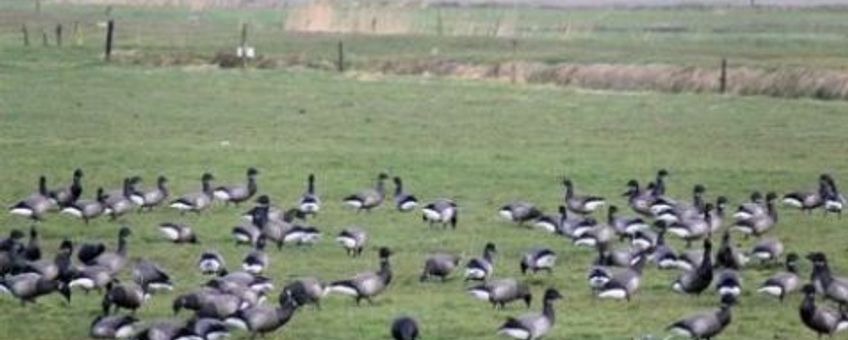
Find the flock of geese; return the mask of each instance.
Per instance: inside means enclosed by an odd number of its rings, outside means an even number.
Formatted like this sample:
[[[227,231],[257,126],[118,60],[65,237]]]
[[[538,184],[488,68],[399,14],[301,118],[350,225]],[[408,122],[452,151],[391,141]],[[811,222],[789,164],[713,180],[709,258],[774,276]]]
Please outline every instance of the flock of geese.
[[[281,289],[276,304],[267,301],[275,287],[272,279],[263,275],[272,258],[265,250],[269,242],[279,247],[311,245],[321,240],[321,231],[307,222],[319,214],[323,204],[315,189],[315,176],[309,174],[305,190],[293,208],[274,206],[269,196],[258,194],[258,170],[249,167],[244,184],[213,186],[214,175],[203,173],[199,191],[172,197],[166,176],[159,176],[154,187],[141,188],[141,177],[126,177],[120,188],[108,191],[98,187],[92,199],[83,199],[83,170],[74,170],[70,185],[49,189],[44,175],[39,178],[37,191],[9,207],[9,213],[40,221],[56,211],[87,222],[102,217],[117,221],[130,212],[147,212],[164,205],[184,213],[201,213],[217,201],[236,206],[246,202],[254,203],[232,230],[233,240],[249,248],[237,269],[231,272],[223,256],[213,249],[199,253],[196,269],[210,279],[187,293],[175,297],[172,306],[175,317],[185,310],[193,314],[186,320],[173,319],[143,323],[134,316],[150,297],[174,289],[170,276],[157,264],[147,259],[127,257],[132,230],[124,225],[119,230],[114,248],[99,242],[77,244],[66,238],[51,258],[41,250],[36,222],[27,235],[16,228],[0,241],[0,290],[19,299],[21,304],[34,303],[41,296],[58,293],[70,303],[72,290],[95,291],[102,295],[102,312],[90,325],[90,337],[105,339],[220,339],[236,329],[246,330],[253,336],[271,333],[287,324],[299,308],[310,303],[319,309],[326,294],[349,295],[358,306],[363,301],[370,304],[393,283],[392,248],[379,247],[377,268],[331,282],[307,276],[289,282]],[[669,289],[683,295],[700,295],[712,287],[719,297],[716,309],[699,312],[670,323],[667,331],[695,339],[710,339],[721,333],[732,320],[732,309],[743,290],[741,271],[751,266],[783,266],[755,289],[782,301],[788,295],[800,291],[804,297],[799,309],[800,320],[820,337],[848,329],[848,280],[832,273],[825,253],[815,252],[805,255],[814,267],[807,284],[798,269],[799,255],[769,233],[778,223],[777,194],[755,192],[730,214],[726,211],[729,200],[721,195],[708,201],[704,185],[694,185],[691,202],[666,195],[667,170],[660,170],[645,188],[632,179],[623,195],[636,215],[627,216],[602,197],[577,193],[571,179],[562,180],[565,193],[557,213],[547,214],[530,202],[516,201],[503,205],[496,213],[505,220],[565,238],[574,246],[592,249],[598,255],[587,267],[586,284],[597,298],[629,301],[638,293],[646,265],[679,272]],[[482,247],[482,255],[468,259],[444,251],[424,258],[420,281],[443,281],[459,272],[467,283],[467,294],[499,308],[520,300],[530,309],[533,296],[530,286],[521,279],[495,276],[496,244],[489,242]],[[460,206],[450,198],[439,198],[424,204],[404,188],[402,180],[394,176],[395,193],[387,192],[385,182],[391,177],[380,172],[374,186],[344,197],[343,204],[357,211],[370,211],[389,202],[400,212],[420,211],[422,220],[432,227],[457,228]],[[540,339],[556,324],[554,302],[563,296],[552,286],[542,293],[542,311],[509,318],[493,331],[517,339]],[[817,209],[840,216],[846,201],[831,175],[821,174],[816,190],[787,193],[781,199],[783,204],[810,213]],[[528,250],[519,260],[521,274],[554,271],[558,255],[554,249],[539,247]],[[368,230],[351,225],[334,237],[350,257],[361,256],[368,243]],[[394,339],[418,339],[420,323],[410,315],[393,318],[389,330]],[[175,243],[196,243],[199,238],[188,224],[163,223],[158,227],[164,237]],[[758,240],[750,250],[739,249],[732,240],[732,231]],[[665,241],[669,235],[685,241],[687,249],[675,249]],[[130,269],[132,280],[119,280],[118,273]],[[606,206],[605,219],[596,220],[592,215]],[[720,244],[714,251],[713,234],[720,235]]]

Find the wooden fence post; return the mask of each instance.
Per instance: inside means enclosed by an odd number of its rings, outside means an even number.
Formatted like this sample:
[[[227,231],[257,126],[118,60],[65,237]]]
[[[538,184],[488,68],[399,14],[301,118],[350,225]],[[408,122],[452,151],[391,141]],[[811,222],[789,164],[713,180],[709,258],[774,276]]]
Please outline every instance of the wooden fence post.
[[[721,62],[721,68],[719,82],[719,92],[723,94],[726,92],[727,80],[727,75],[726,71],[727,65],[727,61],[724,57]]]
[[[247,45],[248,23],[242,23],[241,32],[240,46],[241,52],[240,59],[241,57],[241,67],[246,69],[247,61]]]
[[[23,23],[21,29],[23,37],[23,44],[28,47],[30,45],[29,42],[29,38],[28,29],[25,23]]]
[[[107,62],[110,61],[113,44],[114,20],[109,20],[107,24],[107,30],[105,48],[105,59]]]
[[[339,72],[345,72],[344,49],[343,43],[340,39],[340,41],[338,41],[337,50],[338,53],[337,68]]]
[[[512,53],[511,60],[512,58],[510,74],[510,80],[512,84],[515,84],[517,80],[517,48],[518,42],[516,38],[511,39]]]
[[[46,31],[42,28],[41,32],[42,34],[42,38],[43,46],[47,47],[48,45],[48,37]]]
[[[55,29],[56,41],[56,45],[60,47],[62,46],[62,34],[63,28],[62,24],[57,24],[56,28]]]

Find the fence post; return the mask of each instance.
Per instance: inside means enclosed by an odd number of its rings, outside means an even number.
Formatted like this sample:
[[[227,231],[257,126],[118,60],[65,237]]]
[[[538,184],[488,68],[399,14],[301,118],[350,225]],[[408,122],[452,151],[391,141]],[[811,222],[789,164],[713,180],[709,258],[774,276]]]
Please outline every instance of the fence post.
[[[56,45],[60,47],[62,46],[62,35],[63,27],[61,23],[59,25],[58,23],[55,29],[56,41]]]
[[[25,23],[23,23],[21,29],[23,37],[23,42],[24,46],[29,46],[29,40],[28,29]]]
[[[340,39],[340,41],[338,41],[337,49],[338,53],[337,68],[339,72],[345,72],[344,49],[343,43]]]
[[[719,92],[723,94],[726,92],[727,78],[726,70],[727,66],[727,61],[724,57],[721,62],[721,68],[719,82]]]
[[[240,46],[241,52],[240,59],[241,57],[241,68],[245,68],[247,64],[247,40],[248,28],[248,24],[246,23],[242,23],[241,32]]]
[[[105,47],[105,59],[108,63],[109,60],[110,62],[113,43],[114,21],[110,19],[107,24],[107,31]]]
[[[512,55],[511,60],[512,58],[510,74],[510,80],[512,84],[515,84],[517,80],[517,49],[518,41],[515,37],[511,41],[512,51]]]
[[[42,34],[42,38],[43,46],[47,47],[48,45],[48,37],[46,31],[42,28],[41,32]]]

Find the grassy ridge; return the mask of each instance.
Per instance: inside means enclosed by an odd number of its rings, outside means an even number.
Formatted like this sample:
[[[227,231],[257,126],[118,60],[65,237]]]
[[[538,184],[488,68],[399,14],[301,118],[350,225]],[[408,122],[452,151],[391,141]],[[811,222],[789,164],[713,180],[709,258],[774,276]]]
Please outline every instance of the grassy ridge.
[[[36,61],[14,54],[0,75],[0,155],[2,159],[0,196],[9,202],[33,190],[38,173],[47,175],[51,184],[68,181],[73,167],[85,168],[86,197],[99,185],[116,188],[122,176],[138,174],[150,181],[161,172],[171,177],[174,193],[197,189],[200,172],[211,170],[222,183],[242,181],[245,166],[261,168],[260,188],[281,204],[292,203],[301,191],[307,172],[317,173],[319,191],[328,205],[315,222],[325,233],[325,240],[314,248],[273,250],[270,274],[279,283],[299,274],[335,280],[376,266],[375,252],[369,250],[361,259],[350,259],[329,239],[345,225],[362,224],[371,232],[371,247],[387,245],[395,248],[396,283],[371,307],[355,308],[348,298],[329,297],[322,312],[305,309],[276,337],[304,339],[384,338],[390,318],[403,311],[419,317],[428,339],[489,339],[504,317],[525,311],[516,305],[499,312],[464,295],[460,279],[441,284],[416,282],[425,253],[441,249],[476,256],[486,241],[496,242],[501,251],[496,265],[498,276],[517,276],[520,252],[534,245],[547,245],[561,253],[554,275],[530,278],[537,297],[545,285],[559,287],[567,297],[557,307],[560,319],[550,338],[605,339],[660,333],[667,324],[682,314],[716,305],[712,293],[696,299],[677,295],[668,288],[675,274],[647,269],[641,291],[631,304],[592,300],[583,277],[593,252],[568,245],[560,239],[497,221],[495,211],[502,203],[519,197],[538,203],[547,211],[554,210],[562,192],[557,179],[565,174],[574,178],[579,191],[603,194],[622,206],[623,184],[632,177],[647,179],[659,166],[671,168],[670,191],[686,198],[693,183],[705,183],[711,195],[726,194],[736,203],[752,189],[790,190],[809,186],[820,171],[830,171],[845,181],[844,146],[848,120],[845,103],[694,95],[619,95],[601,92],[573,92],[544,87],[513,87],[494,83],[402,78],[361,79],[313,72],[223,71],[193,68],[116,67]],[[130,256],[146,256],[160,263],[174,275],[181,293],[204,281],[193,269],[195,258],[206,248],[218,248],[233,267],[247,249],[234,247],[228,233],[241,209],[216,207],[204,215],[183,217],[166,210],[126,218],[136,231],[130,242]],[[370,184],[381,169],[403,176],[409,189],[425,200],[443,196],[456,197],[463,209],[458,231],[427,230],[416,214],[400,214],[383,207],[370,214],[355,214],[340,207],[340,197]],[[9,333],[31,338],[84,338],[90,321],[99,309],[99,297],[78,295],[67,308],[54,296],[22,309],[8,297],[0,298],[0,321]],[[726,338],[813,338],[797,317],[798,296],[783,304],[749,293],[770,271],[754,269],[744,272],[746,290]],[[781,210],[781,222],[775,231],[793,251],[825,250],[830,254],[838,272],[846,272],[843,222]],[[102,219],[88,226],[62,216],[52,216],[41,228],[51,253],[63,236],[114,242],[117,226]],[[185,221],[196,226],[202,245],[179,247],[163,242],[153,226],[162,221]],[[172,295],[154,297],[139,313],[144,320],[169,316]],[[29,223],[3,214],[0,225],[25,228]]]

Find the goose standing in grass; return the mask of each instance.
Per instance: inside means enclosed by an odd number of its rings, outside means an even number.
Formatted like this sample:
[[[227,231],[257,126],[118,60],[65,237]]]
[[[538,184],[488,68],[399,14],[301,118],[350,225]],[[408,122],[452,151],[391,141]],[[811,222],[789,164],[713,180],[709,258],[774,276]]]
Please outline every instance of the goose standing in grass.
[[[251,338],[273,332],[287,324],[294,314],[298,307],[297,303],[290,296],[286,298],[281,298],[281,302],[278,307],[264,306],[257,306],[238,311],[235,315],[226,319],[226,323],[240,329],[246,330],[251,333]],[[283,292],[284,295],[291,295],[287,292]]]
[[[465,281],[473,280],[476,281],[485,281],[494,273],[494,256],[497,251],[494,243],[489,242],[485,246],[481,257],[475,257],[467,262],[465,272]]]
[[[395,205],[397,209],[402,212],[408,212],[414,210],[418,205],[418,201],[416,197],[412,194],[405,191],[404,190],[402,179],[396,176],[393,179],[395,185],[394,200]]]
[[[139,320],[132,316],[126,315],[114,315],[110,316],[106,315],[98,315],[93,321],[90,326],[89,335],[91,338],[98,339],[124,339],[132,337],[136,331],[135,327]]]
[[[418,322],[411,317],[407,316],[403,316],[401,317],[395,318],[392,322],[390,329],[391,334],[394,340],[417,340],[419,336],[419,329]]]
[[[657,240],[655,245],[652,249],[649,259],[656,264],[659,269],[672,269],[679,268],[677,252],[670,246],[665,243],[665,230],[661,229],[657,236]]]
[[[296,302],[299,307],[308,304],[313,304],[319,309],[321,308],[320,303],[321,299],[324,297],[327,290],[325,284],[318,279],[313,277],[303,277],[295,280],[284,287],[283,291],[290,292],[291,297]],[[281,294],[279,299],[283,299],[285,295]]]
[[[242,268],[246,271],[253,274],[261,274],[269,264],[269,257],[264,251],[266,243],[266,237],[262,234],[258,239],[254,247],[245,257],[242,262]]]
[[[679,276],[672,285],[673,290],[680,293],[700,295],[703,291],[709,287],[713,279],[712,252],[712,244],[709,238],[706,238],[703,245],[704,249],[703,254],[703,258],[698,267],[692,270],[686,271]]]
[[[731,322],[732,318],[731,311],[732,306],[736,304],[736,299],[732,296],[722,296],[721,301],[721,307],[715,310],[695,314],[684,318],[671,324],[667,329],[675,334],[693,339],[712,339],[722,332]]]
[[[508,221],[518,223],[516,224],[522,225],[526,222],[537,219],[542,216],[542,212],[531,203],[522,201],[516,201],[507,204],[501,207],[498,213],[501,217]]]
[[[598,290],[597,295],[600,298],[621,299],[625,299],[629,302],[632,296],[638,291],[641,281],[642,271],[648,258],[643,254],[639,254],[632,265],[628,268],[612,275]]]
[[[246,176],[247,180],[245,185],[237,185],[219,186],[213,190],[213,196],[217,199],[225,202],[228,206],[231,202],[236,205],[248,200],[257,192],[258,188],[256,181],[256,177],[259,173],[259,171],[253,167],[249,167],[246,172]]]
[[[22,305],[29,303],[35,303],[39,297],[58,291],[66,300],[69,304],[71,299],[71,293],[68,286],[63,283],[56,280],[50,280],[39,274],[33,273],[23,273],[17,275],[7,276],[0,279],[0,293],[7,293],[19,299]]]
[[[218,274],[222,273],[226,271],[226,265],[225,261],[223,257],[218,251],[214,250],[207,250],[202,253],[197,263],[197,265],[202,274],[207,275],[211,275]]]
[[[751,194],[748,202],[745,202],[739,205],[736,211],[733,215],[733,218],[737,220],[742,220],[747,219],[753,216],[765,213],[765,202],[762,193],[758,191],[753,191]]]
[[[742,278],[737,270],[727,268],[718,271],[716,275],[715,286],[716,292],[721,296],[730,295],[737,297],[742,293],[743,285]]]
[[[561,229],[564,221],[568,219],[567,211],[564,205],[560,205],[558,209],[558,214],[544,214],[542,215],[534,221],[533,226],[541,229],[545,231],[550,233],[554,233]]]
[[[98,255],[90,261],[90,265],[98,266],[103,266],[109,269],[112,273],[116,273],[123,268],[127,261],[127,242],[126,238],[132,235],[132,231],[128,227],[124,226],[119,231],[117,248],[114,252],[106,251]]]
[[[800,209],[803,212],[811,213],[813,210],[823,206],[825,199],[828,195],[830,189],[827,179],[830,176],[826,174],[822,174],[819,178],[818,185],[818,190],[814,191],[798,191],[785,194],[782,199],[784,205]]]
[[[813,271],[811,275],[811,280],[821,292],[826,299],[834,301],[840,305],[840,310],[848,312],[848,278],[839,277],[833,276],[828,264],[828,260],[825,254],[820,252],[815,252],[808,255],[808,259],[813,263]]]
[[[825,213],[836,213],[839,218],[841,218],[843,209],[846,203],[846,198],[838,189],[836,185],[835,181],[832,176],[828,175],[825,179],[828,185],[828,189],[827,194],[824,198],[824,209]]]
[[[799,258],[797,254],[791,253],[787,255],[785,262],[785,271],[779,272],[771,276],[759,287],[758,292],[778,297],[781,302],[783,301],[786,295],[792,293],[799,287],[801,280],[798,274],[797,262]]]
[[[654,183],[654,187],[652,189],[655,197],[661,197],[665,195],[666,191],[665,179],[669,174],[668,170],[665,169],[661,169],[657,171]]]
[[[677,236],[686,241],[686,247],[690,248],[692,242],[701,239],[706,238],[710,235],[712,228],[712,216],[711,212],[713,208],[712,203],[707,203],[701,215],[691,216],[676,222],[672,222],[668,225],[666,227],[667,232]],[[661,219],[660,219],[660,221],[666,221]]]
[[[425,261],[423,269],[419,279],[422,282],[434,277],[439,278],[443,283],[449,275],[459,266],[460,256],[446,253],[437,253],[429,256]]]
[[[170,241],[177,244],[186,243],[198,243],[196,235],[189,225],[182,223],[177,223],[165,222],[159,224],[159,231]]]
[[[778,217],[773,200],[774,196],[770,196],[766,201],[766,213],[755,215],[745,219],[737,219],[732,229],[739,231],[748,236],[752,235],[758,237],[759,237],[773,228],[778,221]]]
[[[634,233],[630,241],[630,246],[636,249],[641,251],[653,249],[657,244],[659,238],[659,234],[649,229],[642,231],[638,231]]]
[[[607,224],[619,235],[623,237],[632,237],[637,231],[646,230],[650,228],[643,219],[636,217],[626,217],[618,216],[618,207],[614,205],[609,205],[608,212]]]
[[[47,188],[45,175],[39,177],[38,191],[29,195],[28,197],[9,207],[9,212],[12,214],[27,217],[37,221],[42,219],[44,215],[52,206]]]
[[[628,198],[628,204],[634,212],[646,217],[654,217],[654,216],[651,210],[651,206],[654,202],[656,198],[654,183],[649,184],[646,189],[641,191],[638,180],[632,179],[627,184],[627,190],[621,195]]]
[[[505,308],[505,305],[518,300],[523,300],[529,309],[532,299],[532,294],[528,285],[513,278],[505,278],[488,281],[472,287],[467,290],[470,295],[478,299],[490,302],[493,308],[501,307],[501,309]]]
[[[543,298],[543,308],[540,314],[533,313],[524,315],[517,317],[509,317],[503,325],[498,330],[498,334],[502,334],[516,339],[531,340],[539,339],[549,332],[554,325],[555,321],[555,311],[553,306],[553,302],[562,298],[562,295],[556,290],[552,288],[548,288],[545,292]]]
[[[373,304],[372,298],[384,291],[392,281],[393,276],[389,258],[393,252],[388,248],[383,247],[379,249],[380,269],[375,272],[365,272],[357,275],[350,279],[337,281],[330,283],[328,288],[330,291],[352,296],[354,297],[357,305],[364,299]]]
[[[103,188],[98,188],[96,192],[96,196],[94,200],[79,200],[62,209],[61,213],[72,215],[83,220],[87,225],[90,220],[100,216],[104,213],[106,206],[105,202],[107,198],[104,192]]]
[[[437,223],[441,223],[446,228],[448,224],[455,230],[458,220],[458,206],[456,202],[450,199],[440,198],[426,205],[422,209],[422,220],[429,223],[431,227]]]
[[[721,243],[716,253],[715,264],[714,268],[727,268],[735,270],[738,270],[742,268],[747,264],[749,260],[748,256],[732,245],[729,231],[725,231],[722,236]]]
[[[136,260],[132,272],[134,282],[141,286],[145,292],[156,293],[163,291],[173,291],[173,284],[168,274],[157,264],[149,260],[141,258]]]
[[[571,211],[580,214],[590,214],[607,203],[604,198],[597,196],[592,196],[588,195],[584,196],[575,194],[573,182],[568,178],[566,178],[562,181],[565,188],[565,195],[564,199],[566,207]]]
[[[199,213],[209,207],[212,201],[213,197],[211,182],[215,177],[209,173],[204,173],[201,178],[201,191],[186,194],[172,201],[169,206],[178,210],[183,214],[190,211],[200,214]]]
[[[307,181],[307,187],[305,191],[301,196],[298,202],[298,210],[305,215],[316,215],[320,209],[320,203],[321,205],[320,197],[316,194],[315,189],[315,178],[314,174],[309,174]]]
[[[80,288],[87,293],[94,289],[100,292],[110,283],[114,280],[114,274],[110,268],[103,265],[88,265],[81,268],[72,270],[69,276],[70,277],[68,285],[69,288]]]
[[[153,208],[163,203],[168,198],[170,193],[166,185],[168,181],[165,176],[159,176],[157,179],[157,183],[155,187],[148,190],[135,190],[131,195],[132,200],[139,208],[138,212],[145,211],[152,211]]]
[[[534,274],[539,271],[547,271],[550,275],[556,263],[557,255],[550,248],[538,247],[525,252],[520,263],[520,267],[522,274],[526,274],[528,270],[531,270]]]
[[[803,287],[804,298],[800,306],[799,311],[800,317],[805,326],[814,331],[820,340],[823,334],[831,337],[838,332],[848,329],[848,316],[843,312],[838,311],[825,306],[817,306],[815,301],[816,289],[813,285],[808,284]]]
[[[388,174],[382,173],[377,176],[375,187],[371,189],[365,189],[357,193],[348,196],[343,199],[344,204],[347,206],[357,210],[357,212],[365,210],[364,211],[368,212],[372,209],[378,207],[383,201],[385,197],[385,180],[389,178]]]
[[[703,197],[707,189],[701,184],[697,184],[693,187],[692,194],[692,201],[691,205],[684,202],[680,202],[664,197],[657,198],[651,208],[652,212],[656,218],[670,222],[678,222],[695,216],[699,216],[705,212],[707,203]]]
[[[51,201],[51,204],[61,209],[74,203],[79,199],[83,191],[81,184],[81,180],[83,176],[83,173],[81,169],[75,169],[73,173],[71,184],[69,186],[55,189],[50,191],[48,195]]]
[[[122,185],[122,190],[109,194],[105,202],[104,214],[109,215],[113,221],[124,214],[132,210],[134,206],[132,198],[133,191],[132,186],[134,179],[128,178],[124,178]]]
[[[602,224],[598,224],[590,228],[583,228],[580,230],[575,231],[573,243],[578,246],[593,248],[600,246],[606,247],[609,243],[613,241],[615,233],[613,229],[606,225]]]
[[[73,251],[73,244],[68,240],[62,240],[59,250],[52,259],[29,260],[23,263],[19,264],[20,268],[14,269],[21,272],[30,272],[39,274],[49,280],[60,280],[67,283],[72,270],[72,263],[71,258]]]
[[[784,250],[784,245],[777,237],[763,237],[755,244],[750,252],[751,256],[759,260],[764,264],[778,260]]]
[[[353,257],[360,256],[367,242],[367,234],[365,230],[359,227],[354,226],[343,229],[336,238],[336,241],[342,245],[348,255]]]
[[[112,309],[117,313],[121,309],[128,309],[134,316],[136,312],[148,298],[147,292],[139,285],[132,283],[121,283],[114,285],[110,282],[106,288],[106,293],[103,298],[101,306],[103,315],[109,315]]]

